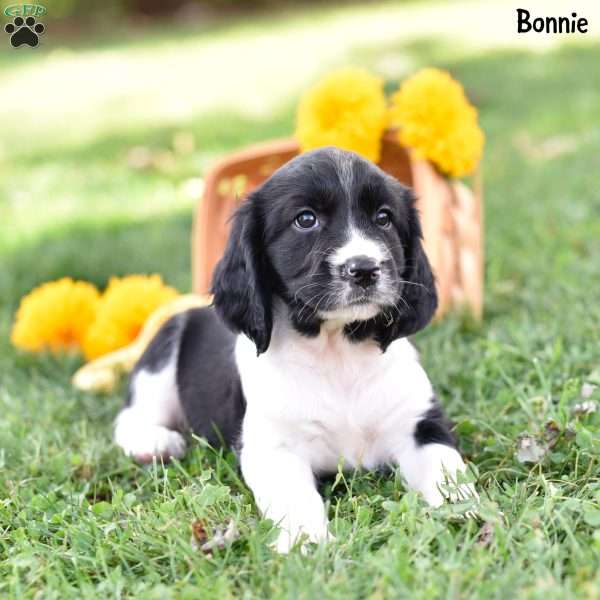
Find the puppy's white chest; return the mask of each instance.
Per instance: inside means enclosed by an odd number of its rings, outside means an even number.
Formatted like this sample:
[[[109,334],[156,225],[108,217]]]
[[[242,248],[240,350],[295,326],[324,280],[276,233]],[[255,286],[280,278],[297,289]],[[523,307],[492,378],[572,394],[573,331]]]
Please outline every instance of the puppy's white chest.
[[[275,342],[269,352],[257,358],[252,345],[244,338],[240,338],[236,351],[247,407],[242,442],[249,436],[264,436],[263,443],[287,447],[295,453],[306,458],[317,472],[335,470],[340,461],[347,467],[373,468],[388,461],[392,450],[411,434],[418,418],[425,408],[408,401],[409,396],[413,397],[415,383],[425,389],[430,388],[427,378],[416,360],[416,354],[407,340],[398,340],[384,356],[375,345],[352,344],[340,337],[331,339],[301,340],[297,344],[279,345]]]
[[[315,471],[328,471],[335,470],[340,461],[344,467],[351,468],[363,467],[372,468],[387,461],[389,457],[384,441],[386,432],[375,422],[367,423],[347,418],[343,415],[339,415],[334,419],[318,419],[306,422],[289,439],[295,439],[296,446],[302,448],[304,455],[309,457]]]
[[[340,459],[348,467],[365,466],[369,469],[386,460],[381,451],[386,433],[384,423],[387,402],[377,385],[362,379],[356,372],[346,373],[332,369],[330,373],[321,375],[315,370],[305,376],[304,381],[312,381],[310,386],[288,386],[282,394],[286,399],[286,413],[274,416],[286,431],[286,438],[308,456],[316,469],[328,470],[335,469]]]

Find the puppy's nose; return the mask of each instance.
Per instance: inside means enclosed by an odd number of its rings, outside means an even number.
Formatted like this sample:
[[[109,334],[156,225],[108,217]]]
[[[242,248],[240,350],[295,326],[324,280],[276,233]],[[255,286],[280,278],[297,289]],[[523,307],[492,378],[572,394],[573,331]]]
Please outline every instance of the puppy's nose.
[[[365,256],[355,256],[347,260],[343,268],[344,275],[354,283],[365,289],[375,284],[378,280],[381,274],[381,270],[377,263],[372,258]]]

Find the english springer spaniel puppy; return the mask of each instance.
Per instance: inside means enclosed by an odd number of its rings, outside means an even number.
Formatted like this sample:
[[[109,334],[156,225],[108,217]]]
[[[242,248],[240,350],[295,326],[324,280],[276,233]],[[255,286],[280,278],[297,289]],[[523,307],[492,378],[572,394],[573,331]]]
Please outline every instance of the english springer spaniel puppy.
[[[186,445],[184,435],[188,430],[217,446],[224,442],[238,452],[243,476],[261,512],[281,528],[276,548],[284,553],[302,537],[317,542],[329,538],[326,511],[316,484],[316,477],[337,472],[338,467],[374,469],[386,465],[398,466],[409,487],[419,491],[430,505],[441,505],[450,482],[466,469],[447,421],[408,337],[427,325],[438,306],[433,276],[422,246],[421,227],[411,191],[371,163],[352,153],[330,147],[302,154],[279,169],[244,201],[234,216],[228,244],[213,277],[214,306],[180,313],[163,326],[132,372],[128,401],[116,420],[115,441],[127,454],[142,462],[184,456]],[[470,484],[461,483],[456,491],[476,497]]]

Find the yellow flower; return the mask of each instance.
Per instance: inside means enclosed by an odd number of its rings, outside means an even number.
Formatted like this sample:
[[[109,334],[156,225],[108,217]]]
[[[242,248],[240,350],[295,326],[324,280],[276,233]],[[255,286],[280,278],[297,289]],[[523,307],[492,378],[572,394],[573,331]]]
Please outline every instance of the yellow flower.
[[[404,145],[412,148],[418,158],[425,158],[431,161],[445,174],[455,177],[460,177],[472,173],[481,159],[484,142],[484,135],[477,122],[477,111],[466,98],[463,87],[446,72],[435,68],[427,68],[420,71],[402,83],[400,88],[393,96],[390,111],[390,118],[392,125],[399,127],[399,141]]]
[[[298,107],[296,133],[301,149],[305,151],[324,146],[331,145],[356,152],[373,161],[378,161],[380,154],[381,137],[386,124],[386,105],[382,80],[361,69],[353,68],[346,68],[331,73],[304,94]]]
[[[160,276],[131,275],[123,278],[111,278],[108,286],[100,301],[96,318],[88,331],[83,344],[84,353],[88,359],[93,359],[129,344],[135,339],[149,316],[155,309],[179,295],[176,290],[165,285]]]
[[[38,352],[47,349],[57,352],[76,349],[80,347],[88,329],[95,317],[99,299],[99,293],[93,285],[68,278],[46,283],[34,289],[22,299],[16,315],[15,323],[12,330],[11,341],[17,347],[25,350]]]

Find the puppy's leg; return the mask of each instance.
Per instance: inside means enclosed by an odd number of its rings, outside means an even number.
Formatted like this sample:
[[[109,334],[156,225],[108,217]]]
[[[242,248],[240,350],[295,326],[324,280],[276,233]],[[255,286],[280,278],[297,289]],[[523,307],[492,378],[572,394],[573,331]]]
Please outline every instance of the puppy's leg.
[[[455,447],[454,437],[450,430],[450,424],[436,402],[418,423],[413,436],[404,443],[396,453],[395,458],[409,487],[420,492],[428,503],[433,506],[440,506],[446,499],[453,501],[471,498],[478,499],[478,495],[471,483],[458,483],[459,474],[466,472],[466,466],[461,456]],[[444,487],[455,487],[457,491],[448,493]]]
[[[317,543],[329,539],[327,519],[323,501],[317,490],[314,475],[309,464],[288,450],[249,444],[245,442],[241,452],[241,466],[244,479],[252,491],[257,505],[264,516],[280,527],[280,533],[275,546],[278,552],[287,553],[304,533],[309,541]]]
[[[166,460],[183,457],[186,447],[185,440],[179,431],[184,423],[184,417],[179,398],[176,382],[177,353],[179,329],[177,319],[168,322],[159,332],[136,366],[130,382],[128,403],[120,412],[115,422],[114,439],[127,455],[131,456],[140,462],[151,462],[154,458]]]

